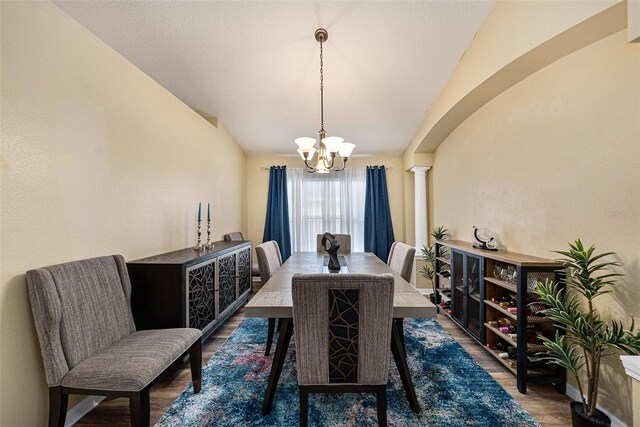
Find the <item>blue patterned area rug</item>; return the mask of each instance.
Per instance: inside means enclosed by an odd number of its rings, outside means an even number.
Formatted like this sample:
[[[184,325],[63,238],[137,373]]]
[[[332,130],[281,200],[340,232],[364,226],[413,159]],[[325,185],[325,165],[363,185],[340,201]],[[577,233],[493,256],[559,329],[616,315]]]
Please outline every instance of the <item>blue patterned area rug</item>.
[[[409,365],[422,411],[417,415],[409,408],[397,369],[391,356],[389,382],[387,387],[388,405],[388,422],[390,426],[460,426],[513,427],[539,426],[531,416],[485,371],[473,359],[434,319],[413,319],[404,324]],[[272,359],[264,356],[267,327],[266,319],[246,319],[234,332],[203,369],[202,392],[193,395],[192,385],[188,386],[157,423],[157,427],[190,426],[295,426],[299,424],[299,401],[296,377],[294,345],[292,341],[276,393],[271,413],[264,418],[260,413]],[[311,394],[309,400],[309,424],[313,426],[377,426],[375,397],[367,394]]]

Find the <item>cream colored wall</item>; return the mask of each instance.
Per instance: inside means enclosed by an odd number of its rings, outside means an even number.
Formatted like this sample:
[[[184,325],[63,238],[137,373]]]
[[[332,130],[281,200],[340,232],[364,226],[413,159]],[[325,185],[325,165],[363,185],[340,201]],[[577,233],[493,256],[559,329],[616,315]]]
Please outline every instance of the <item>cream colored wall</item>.
[[[580,237],[586,243],[596,243],[599,251],[615,251],[626,275],[617,291],[599,299],[598,306],[606,316],[624,314],[625,323],[631,316],[640,316],[640,153],[640,45],[627,43],[625,31],[621,31],[557,61],[514,86],[485,105],[453,131],[437,150],[434,169],[435,223],[448,225],[454,232],[454,237],[469,241],[473,224],[498,231],[507,249],[552,258],[550,250],[566,248],[568,242]],[[612,358],[602,368],[600,405],[627,423],[631,424],[631,386],[617,358]]]
[[[417,160],[418,152],[432,152],[437,146],[461,121],[486,102],[515,83],[557,59],[600,38],[602,34],[613,34],[626,26],[626,2],[619,0],[586,1],[570,2],[559,0],[551,1],[499,0],[476,35],[436,101],[430,108],[423,122],[403,153],[404,169],[420,164]]]
[[[266,212],[268,190],[269,172],[261,170],[262,167],[268,167],[274,165],[283,165],[291,168],[304,166],[302,160],[299,156],[293,157],[277,156],[271,157],[257,156],[247,158],[247,200],[248,222],[248,237],[257,244],[262,242]],[[383,165],[393,167],[392,170],[387,171],[387,182],[391,215],[396,240],[404,240],[403,190],[402,173],[402,159],[398,157],[372,157],[353,157],[349,159],[347,167],[364,167],[368,165]]]
[[[242,229],[245,209],[246,155],[223,128],[217,129],[53,5],[41,2],[2,2],[1,41],[1,199],[0,358],[0,426],[45,426],[47,411],[47,388],[26,290],[25,271],[37,267],[94,256],[118,253],[133,259],[195,244],[195,212],[198,201],[213,203],[214,237],[229,231]]]

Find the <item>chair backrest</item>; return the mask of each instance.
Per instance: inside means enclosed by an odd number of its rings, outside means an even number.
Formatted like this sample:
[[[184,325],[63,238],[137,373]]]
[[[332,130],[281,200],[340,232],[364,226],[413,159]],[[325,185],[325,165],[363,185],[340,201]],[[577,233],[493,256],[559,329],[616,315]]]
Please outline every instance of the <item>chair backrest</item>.
[[[302,385],[339,385],[350,384],[381,385],[387,383],[389,367],[389,353],[393,310],[394,276],[388,273],[383,275],[363,274],[295,274],[292,279],[293,314],[298,382]]]
[[[402,278],[408,282],[410,281],[412,273],[416,249],[402,242],[394,242],[391,249],[388,261],[388,266],[401,275]]]
[[[225,234],[224,237],[224,241],[245,241],[241,232],[230,232],[232,233]]]
[[[351,251],[351,235],[347,234],[334,234],[337,241],[340,245],[338,252],[340,254],[349,254]],[[322,253],[326,253],[326,252],[322,245],[322,239],[323,235],[318,233],[317,238],[317,252]]]
[[[392,258],[394,249],[397,243],[397,242],[394,241],[391,246],[389,250],[389,254],[388,258],[387,265],[390,265]]]
[[[134,332],[135,328],[130,306],[131,286],[124,257],[118,255],[114,255],[51,266],[33,270],[27,272],[27,282],[32,311],[39,339],[48,385],[53,386],[59,385],[62,378],[68,371],[89,357],[104,349],[114,342]]]
[[[267,282],[280,267],[282,264],[282,259],[278,243],[274,240],[262,243],[255,248],[262,285],[266,284]]]

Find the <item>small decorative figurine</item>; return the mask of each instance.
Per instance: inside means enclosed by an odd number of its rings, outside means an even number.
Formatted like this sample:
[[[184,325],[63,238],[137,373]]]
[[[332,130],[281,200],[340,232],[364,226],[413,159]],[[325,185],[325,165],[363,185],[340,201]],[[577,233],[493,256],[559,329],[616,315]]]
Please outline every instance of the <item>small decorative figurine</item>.
[[[473,246],[480,249],[490,250],[497,251],[499,246],[499,241],[496,234],[490,230],[485,228],[478,228],[474,225],[473,227],[474,231],[474,237]]]
[[[335,236],[328,232],[323,234],[321,242],[322,246],[329,255],[329,260],[328,267],[329,271],[336,272],[340,271],[341,267],[338,258],[337,253],[340,247],[340,245],[335,238]],[[327,249],[327,241],[330,245]]]

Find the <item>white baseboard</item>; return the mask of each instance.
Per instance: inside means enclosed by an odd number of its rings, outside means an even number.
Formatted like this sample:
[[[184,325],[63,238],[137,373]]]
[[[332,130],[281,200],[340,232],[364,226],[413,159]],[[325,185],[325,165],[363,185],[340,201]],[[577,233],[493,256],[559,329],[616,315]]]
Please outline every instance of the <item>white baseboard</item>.
[[[67,412],[66,418],[65,427],[71,427],[85,415],[95,408],[99,403],[106,398],[103,396],[91,396],[86,397]]]
[[[598,409],[607,415],[611,420],[611,427],[629,427],[628,425],[618,418],[599,405],[597,405],[597,409]],[[566,395],[575,401],[581,401],[581,397],[578,389],[569,384],[566,384]]]

